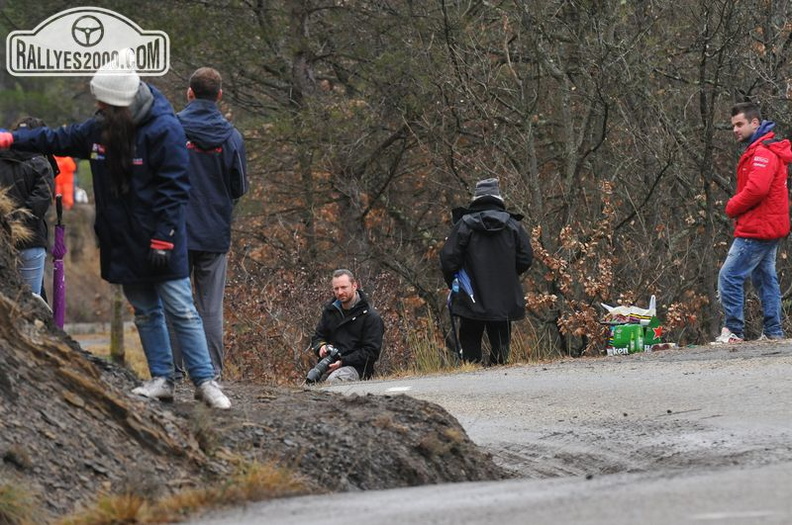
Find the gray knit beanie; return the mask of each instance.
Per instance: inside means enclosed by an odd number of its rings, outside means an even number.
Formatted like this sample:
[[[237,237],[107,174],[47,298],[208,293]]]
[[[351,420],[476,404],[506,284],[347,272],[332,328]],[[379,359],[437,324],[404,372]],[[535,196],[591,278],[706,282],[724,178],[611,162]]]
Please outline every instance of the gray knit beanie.
[[[474,200],[487,196],[491,196],[501,200],[502,201],[503,199],[500,194],[499,187],[499,183],[497,178],[490,178],[477,182],[474,194]]]

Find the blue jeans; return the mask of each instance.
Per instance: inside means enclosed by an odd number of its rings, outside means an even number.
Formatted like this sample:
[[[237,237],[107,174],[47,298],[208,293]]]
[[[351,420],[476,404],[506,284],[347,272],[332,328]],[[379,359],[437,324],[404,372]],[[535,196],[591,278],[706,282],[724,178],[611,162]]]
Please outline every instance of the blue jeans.
[[[21,277],[30,287],[33,293],[41,296],[43,281],[44,271],[46,256],[46,250],[42,247],[35,247],[20,250],[18,256],[19,262],[18,266]]]
[[[776,270],[776,258],[779,240],[762,240],[742,238],[735,238],[719,273],[718,291],[725,318],[725,326],[736,335],[743,337],[744,325],[744,283],[749,277],[761,301],[764,315],[763,331],[766,336],[784,336],[781,324],[781,293]]]
[[[165,311],[171,321],[174,334],[180,345],[187,370],[194,384],[198,385],[214,377],[214,370],[209,354],[202,322],[194,305],[189,278],[184,278],[156,283],[128,285],[123,286],[125,295],[134,309],[136,324],[152,378],[163,377],[173,380],[174,372],[172,349],[165,320]]]

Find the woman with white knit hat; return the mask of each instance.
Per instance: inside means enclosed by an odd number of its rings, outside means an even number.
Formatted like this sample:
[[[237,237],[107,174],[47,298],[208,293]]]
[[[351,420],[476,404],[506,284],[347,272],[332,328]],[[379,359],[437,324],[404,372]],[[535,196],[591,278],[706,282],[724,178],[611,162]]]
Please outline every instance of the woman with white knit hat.
[[[134,69],[114,68],[108,65],[93,76],[89,86],[99,108],[96,114],[85,122],[55,129],[41,128],[0,134],[0,147],[90,159],[96,203],[95,230],[99,240],[102,278],[112,283],[120,283],[135,312],[135,320],[152,378],[133,390],[135,394],[166,401],[173,400],[173,359],[165,318],[166,311],[183,352],[189,375],[196,387],[195,397],[216,408],[230,408],[230,402],[216,383],[201,320],[195,308],[188,273],[184,209],[189,190],[186,138],[169,102],[156,88],[141,81]]]

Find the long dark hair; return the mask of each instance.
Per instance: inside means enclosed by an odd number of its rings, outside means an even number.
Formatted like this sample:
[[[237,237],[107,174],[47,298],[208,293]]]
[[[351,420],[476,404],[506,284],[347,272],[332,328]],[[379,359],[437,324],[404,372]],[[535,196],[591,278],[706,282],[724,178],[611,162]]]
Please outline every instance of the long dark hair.
[[[127,193],[130,187],[129,183],[132,175],[132,164],[135,140],[135,128],[129,108],[107,105],[102,111],[104,118],[102,124],[101,138],[105,148],[105,157],[111,182],[111,190],[114,196],[118,196]]]

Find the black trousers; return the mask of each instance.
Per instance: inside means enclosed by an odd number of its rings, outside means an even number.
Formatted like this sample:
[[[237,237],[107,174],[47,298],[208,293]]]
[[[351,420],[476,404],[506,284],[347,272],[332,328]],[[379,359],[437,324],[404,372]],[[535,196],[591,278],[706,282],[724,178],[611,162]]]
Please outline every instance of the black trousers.
[[[460,318],[459,337],[464,361],[478,363],[482,362],[482,340],[485,329],[490,343],[491,350],[489,362],[490,365],[505,364],[508,360],[510,349],[511,321],[484,321],[465,318]]]

